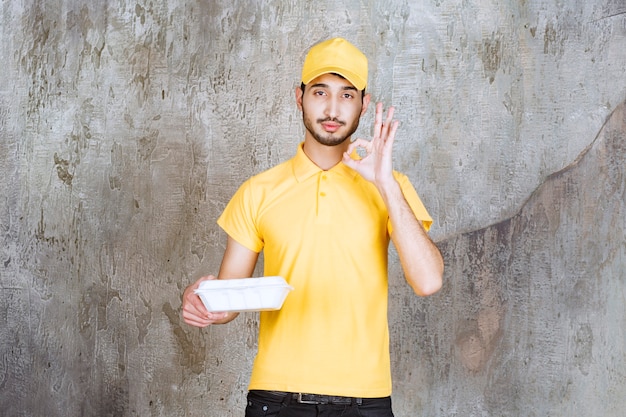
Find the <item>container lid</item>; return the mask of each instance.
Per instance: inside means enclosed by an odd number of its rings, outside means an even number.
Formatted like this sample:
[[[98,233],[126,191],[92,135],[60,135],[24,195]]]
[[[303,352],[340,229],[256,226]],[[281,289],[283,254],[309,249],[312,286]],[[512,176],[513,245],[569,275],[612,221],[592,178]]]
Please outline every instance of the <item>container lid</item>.
[[[284,278],[279,276],[269,276],[267,277],[248,278],[230,279],[219,279],[202,281],[195,293],[206,290],[229,289],[260,288],[273,287],[277,286],[282,287],[290,287]]]

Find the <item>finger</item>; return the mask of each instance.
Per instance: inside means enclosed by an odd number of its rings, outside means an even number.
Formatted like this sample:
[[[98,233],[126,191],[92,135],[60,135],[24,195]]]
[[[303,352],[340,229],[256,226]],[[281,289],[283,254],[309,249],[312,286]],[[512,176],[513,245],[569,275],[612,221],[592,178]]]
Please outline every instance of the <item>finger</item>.
[[[383,106],[382,102],[378,102],[376,106],[376,111],[374,129],[374,136],[375,138],[380,136],[383,123]]]
[[[184,321],[188,324],[198,327],[205,327],[211,324],[212,322],[206,314],[205,316],[194,314],[188,310],[184,310],[182,314]]]
[[[188,322],[190,321],[199,322],[210,324],[209,322],[210,314],[203,305],[197,305],[193,300],[188,300],[184,305],[182,313],[183,318]]]
[[[228,316],[228,312],[208,312],[205,314],[198,314],[188,309],[183,311],[183,318],[185,322],[191,325],[198,327],[205,327],[225,318]]]
[[[386,123],[390,125],[393,119],[395,108],[392,106],[390,106],[387,113]]]
[[[395,137],[399,124],[399,120],[398,122],[397,120],[392,122],[389,134],[388,135],[386,142],[386,146],[387,146],[391,147],[395,139]]]
[[[395,109],[392,105],[388,110],[386,119],[385,124],[387,128],[387,131],[389,131],[389,127],[392,126],[393,122],[393,118],[395,111]]]
[[[209,312],[204,304],[198,295],[194,294],[190,294],[187,300],[188,300],[187,306],[187,310],[193,314],[204,317],[207,317]]]
[[[204,319],[191,316],[183,316],[184,322],[192,326],[199,327],[201,328],[206,327],[212,324],[212,322],[207,319]]]
[[[393,106],[388,109],[386,117],[382,124],[381,131],[381,139],[382,137],[385,141],[390,133],[390,129],[393,128],[393,117],[395,110]]]

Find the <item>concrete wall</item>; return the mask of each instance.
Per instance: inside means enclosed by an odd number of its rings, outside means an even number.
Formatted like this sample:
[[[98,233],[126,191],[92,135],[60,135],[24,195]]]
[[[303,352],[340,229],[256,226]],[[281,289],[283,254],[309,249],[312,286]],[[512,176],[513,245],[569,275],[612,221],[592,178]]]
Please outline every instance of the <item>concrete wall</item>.
[[[395,153],[396,168],[409,175],[436,221],[431,234],[444,252],[447,267],[443,291],[423,300],[410,294],[392,248],[390,311],[395,412],[399,416],[621,416],[626,408],[625,212],[626,200],[626,5],[623,0],[571,1],[532,0],[404,1],[134,1],[13,0],[0,4],[0,179],[0,414],[4,416],[242,416],[247,381],[256,341],[257,315],[248,312],[227,326],[198,330],[180,321],[181,290],[198,275],[218,271],[225,238],[214,221],[239,184],[249,176],[291,156],[304,136],[293,93],[306,49],[314,42],[340,34],[362,47],[370,57],[372,98],[396,106],[401,125]],[[358,133],[367,137],[374,114],[369,111]]]

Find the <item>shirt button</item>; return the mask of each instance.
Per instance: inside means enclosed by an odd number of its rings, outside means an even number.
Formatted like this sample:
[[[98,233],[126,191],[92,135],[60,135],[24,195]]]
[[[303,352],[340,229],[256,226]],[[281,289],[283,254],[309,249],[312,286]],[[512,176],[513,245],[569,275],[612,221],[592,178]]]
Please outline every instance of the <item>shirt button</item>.
[[[326,193],[324,192],[320,192],[320,196],[324,197],[325,195],[326,197]]]

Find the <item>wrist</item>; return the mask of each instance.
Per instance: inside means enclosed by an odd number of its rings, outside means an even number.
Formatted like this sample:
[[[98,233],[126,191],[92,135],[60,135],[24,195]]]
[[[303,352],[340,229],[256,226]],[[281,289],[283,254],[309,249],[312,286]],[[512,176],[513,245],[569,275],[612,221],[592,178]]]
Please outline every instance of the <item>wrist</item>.
[[[388,200],[393,198],[395,196],[402,195],[402,191],[400,185],[393,175],[391,175],[387,178],[375,181],[375,185],[384,200]]]

